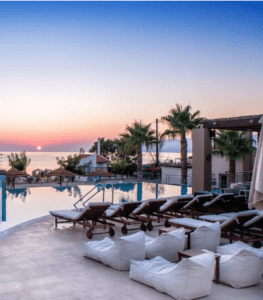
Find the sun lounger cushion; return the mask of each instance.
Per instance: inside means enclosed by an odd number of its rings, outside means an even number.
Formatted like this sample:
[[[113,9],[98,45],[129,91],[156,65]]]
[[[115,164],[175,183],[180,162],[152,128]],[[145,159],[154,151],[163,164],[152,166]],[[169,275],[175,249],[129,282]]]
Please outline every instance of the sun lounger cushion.
[[[207,222],[195,219],[189,218],[178,218],[176,219],[171,219],[168,221],[172,224],[173,223],[180,225],[183,225],[197,228],[201,226],[210,226],[211,224],[211,222]]]
[[[208,207],[214,205],[216,202],[221,201],[225,201],[221,198],[226,197],[230,196],[229,197],[233,196],[233,193],[223,193],[225,194],[220,194],[212,200],[207,202],[203,204],[204,207]],[[228,201],[230,200],[225,200]]]
[[[138,215],[143,214],[149,205],[150,206],[156,204],[158,205],[159,202],[160,206],[162,205],[164,205],[162,204],[166,202],[166,199],[148,199],[150,200],[146,200],[142,202],[140,206],[133,211],[133,214]]]
[[[110,218],[111,217],[115,215],[117,211],[121,210],[122,206],[122,203],[118,204],[112,205],[106,210],[106,217]]]
[[[105,211],[110,205],[110,203],[106,202],[100,203],[94,202],[90,202],[86,208],[78,211],[76,210],[64,210],[50,211],[50,214],[56,217],[59,217],[71,220],[80,220],[85,213],[90,209],[93,207],[96,207],[101,206],[105,207]]]
[[[209,193],[210,194],[205,194],[199,195],[193,198],[193,200],[192,200],[184,206],[184,209],[187,209],[191,207],[196,203],[198,203],[200,198],[202,199],[202,200],[207,198],[210,199],[211,199],[212,196],[213,198],[213,194]]]
[[[137,261],[132,260],[130,269],[129,278],[140,282],[146,285],[150,286],[163,293],[165,293],[176,299],[186,300],[193,299],[209,295],[211,291],[212,282],[214,273],[215,259],[214,254],[210,252],[192,257],[187,259],[183,259],[179,264],[174,264],[169,262],[163,258],[158,256],[151,260]]]
[[[130,266],[130,260],[133,259],[137,260],[141,260],[145,259],[145,232],[140,232],[135,234],[128,236],[118,238],[114,241],[107,237],[103,241],[98,241],[83,243],[84,256],[101,262],[106,265],[118,270],[129,270]]]
[[[231,224],[236,221],[239,225],[239,219],[250,217],[252,218],[252,217],[257,215],[257,211],[255,210],[247,210],[249,211],[244,211],[237,213],[233,215],[229,219],[222,223],[222,228],[226,228]]]
[[[219,215],[224,216],[229,218],[232,217],[237,213],[235,212],[230,212],[228,213],[223,213]]]
[[[235,288],[242,288],[258,284],[261,279],[262,274],[263,262],[261,258],[257,255],[250,251],[245,249],[243,249],[235,254],[229,255],[221,255],[220,260],[220,282],[224,283],[231,286]]]
[[[260,224],[261,226],[259,227],[263,227],[263,211],[258,211],[256,216],[254,217],[250,220],[245,223],[244,222],[244,227],[254,227],[252,226],[256,227]]]
[[[189,200],[193,199],[193,195],[179,195],[181,196],[170,197],[166,198],[167,202],[163,204],[160,208],[161,213],[162,212],[167,211],[169,211],[169,208],[173,206],[175,202],[176,203],[180,201],[187,200],[191,201]]]
[[[106,217],[109,218],[114,218],[119,216],[120,215],[123,217],[125,217],[129,215],[139,204],[142,204],[139,202],[135,202],[126,202],[118,204],[112,205],[107,209],[106,213]]]
[[[145,236],[146,250],[146,258],[151,259],[157,256],[160,256],[164,258],[169,261],[177,261],[178,259],[178,251],[182,251],[184,250],[185,240],[185,232],[184,228],[180,228],[170,232],[161,234],[161,235],[156,238],[149,237],[148,235]]]
[[[224,216],[220,214],[221,215],[207,215],[199,216],[199,219],[202,220],[212,222],[217,222],[217,221],[221,223],[229,219],[229,217],[225,216]]]

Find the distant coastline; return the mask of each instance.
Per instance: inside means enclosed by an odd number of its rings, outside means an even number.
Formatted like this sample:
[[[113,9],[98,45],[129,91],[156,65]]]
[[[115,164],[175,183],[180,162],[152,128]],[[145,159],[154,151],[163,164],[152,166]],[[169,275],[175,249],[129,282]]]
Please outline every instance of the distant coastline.
[[[42,170],[49,169],[55,169],[59,167],[56,160],[56,157],[66,157],[69,155],[73,155],[79,152],[33,152],[27,151],[27,156],[31,159],[31,163],[27,168],[27,173],[32,174],[32,171],[38,168]],[[161,162],[174,160],[180,158],[180,153],[176,152],[167,152],[161,151],[159,154],[159,159]],[[9,167],[8,162],[7,156],[13,151],[0,152],[3,154],[0,164],[0,168],[6,170],[10,169],[10,165]],[[155,152],[143,152],[143,164],[147,164],[152,162],[155,157]],[[193,155],[189,151],[188,156]],[[18,151],[12,153],[20,153]]]

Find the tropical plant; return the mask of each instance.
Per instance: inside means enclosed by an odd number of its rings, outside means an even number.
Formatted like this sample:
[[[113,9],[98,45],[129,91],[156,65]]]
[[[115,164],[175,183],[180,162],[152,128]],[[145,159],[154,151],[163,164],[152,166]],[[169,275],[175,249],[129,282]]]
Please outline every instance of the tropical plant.
[[[162,135],[162,137],[168,136],[174,138],[180,136],[181,140],[180,141],[181,163],[181,184],[187,184],[187,141],[186,136],[191,130],[195,129],[199,125],[202,120],[199,116],[200,112],[199,110],[191,114],[191,106],[189,105],[182,109],[182,105],[176,104],[176,108],[172,108],[169,115],[162,117],[162,120],[168,125],[169,129],[165,130],[165,131]]]
[[[106,139],[104,137],[100,138],[100,154],[109,160],[111,155],[119,151],[120,145],[121,145],[121,141],[118,139],[117,138],[112,140],[113,139]],[[88,152],[95,153],[97,152],[97,142],[98,144],[97,140],[92,146]]]
[[[121,160],[122,162],[126,161],[127,163],[127,167],[123,170],[123,174],[132,175],[137,169],[137,167],[135,163],[137,158],[136,155],[136,151],[131,149],[130,151],[123,151],[124,146],[125,142],[121,139],[116,138],[112,140],[113,139],[105,139],[103,136],[100,140],[101,155],[105,157],[109,160],[109,170],[113,170],[113,173],[118,173],[117,169],[120,170],[118,169],[113,166],[116,162],[118,159],[118,165]],[[97,151],[97,142],[95,142],[90,149],[89,152],[96,153]]]
[[[252,138],[248,138],[244,137],[246,132],[244,131],[241,132],[233,130],[226,131],[224,130],[220,130],[217,132],[217,136],[213,138],[214,142],[214,148],[215,148],[212,152],[214,155],[227,157],[229,160],[229,171],[230,183],[234,183],[235,179],[236,161],[241,160],[245,160],[246,156],[253,153],[257,149],[253,145],[254,141]]]
[[[26,167],[30,164],[31,161],[32,160],[27,158],[26,153],[24,150],[23,152],[18,155],[18,154],[11,153],[11,155],[10,156],[6,156],[8,157],[9,165],[13,168],[15,168],[19,170],[20,171],[26,171]]]
[[[80,166],[79,163],[81,159],[82,154],[74,154],[74,156],[70,155],[66,158],[62,157],[61,158],[57,157],[56,160],[57,160],[57,164],[64,168],[64,169],[79,175],[85,175],[84,166]]]
[[[125,158],[121,158],[112,155],[111,158],[111,168],[114,174],[121,174],[123,175],[126,170],[128,166],[127,160]]]
[[[137,160],[138,180],[142,182],[142,145],[145,144],[147,150],[149,146],[150,145],[157,140],[154,138],[155,131],[151,129],[150,128],[151,124],[145,125],[140,122],[135,121],[132,125],[133,126],[126,126],[126,132],[119,135],[123,138],[122,139],[123,144],[122,148],[124,152],[126,151],[130,152],[135,150],[137,153]]]

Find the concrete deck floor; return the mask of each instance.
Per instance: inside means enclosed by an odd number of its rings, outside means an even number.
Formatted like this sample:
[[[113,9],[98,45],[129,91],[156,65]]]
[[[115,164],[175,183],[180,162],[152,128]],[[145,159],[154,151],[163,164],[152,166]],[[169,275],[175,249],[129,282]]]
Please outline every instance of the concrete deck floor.
[[[149,287],[129,279],[127,271],[117,271],[90,259],[83,257],[82,250],[82,241],[88,241],[85,235],[86,230],[76,224],[76,227],[59,225],[59,229],[54,229],[54,218],[48,217],[20,227],[9,235],[3,238],[0,244],[0,300],[7,300],[45,299],[60,300],[87,300],[99,299],[108,300],[112,299],[123,300],[141,299],[146,300],[168,300],[172,298]],[[202,299],[213,300],[263,300],[263,279],[258,286],[242,289],[236,289],[220,284],[213,283],[211,295]],[[94,235],[93,240],[100,240],[109,235]],[[147,232],[152,236],[157,236],[157,227],[151,232]],[[115,238],[122,235],[117,228]]]

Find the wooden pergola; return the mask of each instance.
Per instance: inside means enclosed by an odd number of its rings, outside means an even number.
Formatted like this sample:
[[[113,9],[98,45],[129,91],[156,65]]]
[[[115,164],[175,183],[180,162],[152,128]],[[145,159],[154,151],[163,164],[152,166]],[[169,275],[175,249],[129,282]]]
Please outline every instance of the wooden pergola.
[[[215,129],[234,130],[243,131],[247,131],[260,132],[261,128],[261,124],[259,123],[258,122],[262,116],[262,114],[260,115],[253,115],[237,117],[228,118],[212,119],[203,120],[200,124],[201,129],[202,128],[207,128],[211,130]]]
[[[253,115],[234,117],[228,118],[210,119],[206,119],[201,122],[199,128],[193,130],[193,145],[192,149],[193,153],[192,176],[192,183],[193,193],[197,191],[204,190],[211,191],[211,137],[215,135],[215,131],[221,129],[226,130],[230,130],[247,131],[252,137],[252,132],[257,132],[259,137],[261,126],[260,119],[263,115],[262,114],[258,115]]]

